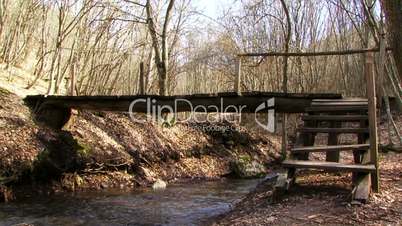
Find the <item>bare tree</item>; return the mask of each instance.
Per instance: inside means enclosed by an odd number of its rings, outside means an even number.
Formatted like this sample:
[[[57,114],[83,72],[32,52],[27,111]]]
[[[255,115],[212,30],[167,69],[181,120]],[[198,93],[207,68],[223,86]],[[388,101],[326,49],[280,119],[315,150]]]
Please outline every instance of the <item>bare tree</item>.
[[[154,17],[155,17],[153,9],[151,4],[151,0],[147,0],[146,5],[147,19],[148,23],[148,27],[151,37],[155,54],[155,62],[159,78],[159,95],[167,95],[167,81],[169,66],[168,37],[167,33],[170,20],[175,1],[176,0],[170,0],[167,7],[164,19],[163,27],[161,33],[160,38],[158,38],[158,34]]]

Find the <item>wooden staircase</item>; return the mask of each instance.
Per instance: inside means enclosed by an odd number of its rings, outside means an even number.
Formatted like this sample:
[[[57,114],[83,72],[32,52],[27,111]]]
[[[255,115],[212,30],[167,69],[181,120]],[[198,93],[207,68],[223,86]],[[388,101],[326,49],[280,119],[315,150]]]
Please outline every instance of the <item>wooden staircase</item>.
[[[355,99],[325,100],[313,100],[311,106],[306,109],[307,114],[302,117],[304,122],[304,126],[298,130],[298,135],[295,148],[291,149],[289,157],[282,163],[283,167],[287,169],[285,183],[281,182],[281,186],[289,187],[295,180],[297,169],[316,169],[331,172],[352,172],[352,182],[354,186],[352,193],[352,199],[365,202],[368,198],[371,191],[371,187],[376,191],[378,187],[378,179],[377,154],[373,152],[370,143],[369,110],[368,99]],[[357,134],[358,139],[356,144],[342,145],[338,143],[338,136],[341,134]],[[346,151],[353,152],[354,163],[340,163],[340,152]],[[328,134],[327,146],[315,146],[315,140],[317,133],[323,133]],[[326,161],[310,161],[310,153],[325,153],[326,157]]]

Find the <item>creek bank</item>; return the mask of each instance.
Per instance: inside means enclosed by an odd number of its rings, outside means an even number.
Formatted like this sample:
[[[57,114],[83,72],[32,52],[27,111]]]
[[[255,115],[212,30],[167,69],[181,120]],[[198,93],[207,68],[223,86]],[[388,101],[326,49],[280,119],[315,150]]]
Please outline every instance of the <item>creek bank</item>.
[[[121,113],[76,111],[70,121],[62,131],[56,131],[34,122],[30,111],[23,103],[20,97],[3,90],[0,94],[0,100],[3,104],[0,108],[0,182],[5,188],[17,190],[19,186],[33,185],[45,185],[56,191],[73,191],[117,188],[150,187],[159,179],[168,182],[196,178],[219,178],[225,176],[240,176],[244,173],[233,168],[233,163],[242,162],[246,159],[251,161],[258,169],[262,169],[271,163],[279,149],[279,137],[251,131],[243,127],[226,123],[206,124],[184,123],[177,123],[168,127],[149,121],[138,123],[131,121],[128,115]],[[210,127],[235,128],[235,131],[203,130]],[[258,171],[255,176],[260,176],[262,171]]]
[[[381,149],[380,160],[380,182],[381,192],[372,194],[367,204],[356,202],[350,202],[352,187],[352,174],[326,173],[301,170],[296,178],[296,185],[291,187],[289,192],[273,203],[273,184],[268,181],[257,186],[257,188],[237,203],[231,211],[210,220],[211,225],[329,225],[402,225],[402,154]],[[398,144],[400,138],[394,135],[389,138],[387,118],[382,115],[379,122],[379,139],[383,146],[391,139],[394,144]],[[348,152],[342,152],[342,162],[353,163],[353,154]],[[395,122],[402,133],[402,114],[395,112],[394,117]],[[358,137],[347,135],[341,135],[339,139],[341,143],[349,143]],[[315,143],[323,145],[327,143],[327,136],[318,135]],[[319,153],[313,153],[310,158],[317,160],[325,161],[325,154]]]

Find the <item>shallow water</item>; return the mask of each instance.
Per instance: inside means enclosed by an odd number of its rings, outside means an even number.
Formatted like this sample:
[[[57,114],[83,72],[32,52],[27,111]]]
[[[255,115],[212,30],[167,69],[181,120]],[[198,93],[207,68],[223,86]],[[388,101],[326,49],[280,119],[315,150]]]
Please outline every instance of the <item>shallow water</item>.
[[[169,185],[166,190],[156,191],[149,190],[126,192],[118,191],[96,192],[58,195],[47,197],[33,197],[17,202],[0,205],[0,225],[12,225],[22,223],[32,224],[36,226],[63,226],[92,225],[97,226],[108,225],[202,225],[210,218],[229,211],[233,202],[241,198],[257,185],[258,180],[224,180],[220,181],[211,181],[186,184],[179,184]]]

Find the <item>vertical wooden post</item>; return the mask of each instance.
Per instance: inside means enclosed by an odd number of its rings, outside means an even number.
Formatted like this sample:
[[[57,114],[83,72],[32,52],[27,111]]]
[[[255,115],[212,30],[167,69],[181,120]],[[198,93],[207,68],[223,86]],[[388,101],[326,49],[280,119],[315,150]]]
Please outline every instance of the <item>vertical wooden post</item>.
[[[77,57],[73,56],[73,61],[71,62],[73,62],[70,67],[70,74],[71,72],[70,79],[70,95],[73,96],[74,96],[75,92],[75,83],[76,77],[75,79],[76,75],[75,77],[76,71],[76,58]]]
[[[326,161],[331,162],[339,162],[340,158],[340,153],[339,151],[335,151],[333,152],[327,152],[326,155]],[[338,145],[338,134],[334,133],[329,133],[328,136],[328,145]],[[342,123],[338,122],[331,122],[330,125],[330,127],[334,128],[338,128],[342,127]]]
[[[287,135],[288,137],[287,128],[287,116],[284,112],[282,115],[282,144],[281,146],[282,158],[285,159],[287,158],[287,146],[288,142]]]
[[[239,95],[241,95],[242,90],[241,89],[241,62],[242,64],[241,59],[241,57],[238,57],[236,63],[236,76],[235,80],[234,87],[235,92]]]
[[[144,75],[145,77],[144,70],[144,63],[142,62],[140,63],[139,74],[139,91],[140,95],[145,95],[145,80]]]
[[[370,162],[376,166],[376,172],[372,174],[372,188],[374,192],[379,192],[379,170],[378,149],[378,145],[377,122],[377,115],[376,102],[377,104],[376,98],[375,75],[374,70],[373,53],[369,53],[366,58],[367,62],[366,63],[366,70],[365,70],[367,85],[368,108],[369,120],[370,142],[370,154],[369,156]]]

